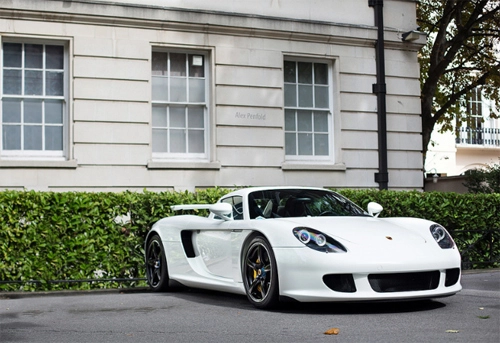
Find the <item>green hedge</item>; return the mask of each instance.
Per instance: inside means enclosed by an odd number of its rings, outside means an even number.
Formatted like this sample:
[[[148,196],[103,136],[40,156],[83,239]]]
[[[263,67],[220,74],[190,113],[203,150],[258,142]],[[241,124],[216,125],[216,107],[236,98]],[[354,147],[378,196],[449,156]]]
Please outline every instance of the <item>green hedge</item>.
[[[116,287],[116,282],[52,282],[64,280],[107,279],[131,279],[144,278],[144,239],[152,224],[163,217],[171,215],[170,205],[185,203],[212,203],[228,191],[223,189],[210,189],[194,193],[165,192],[161,193],[145,192],[141,193],[123,192],[125,193],[28,192],[8,191],[0,192],[0,290],[39,290],[82,289]],[[114,220],[120,216],[129,216],[131,220],[128,224]],[[129,286],[146,285],[142,282],[131,281],[124,283]],[[23,283],[7,283],[11,281],[23,281]],[[33,284],[32,280],[43,281]]]
[[[405,192],[369,190],[338,190],[338,192],[349,198],[365,209],[370,201],[378,202],[385,208],[380,217],[415,217],[428,219],[440,223],[452,232],[456,230],[469,230],[500,229],[500,194],[460,194],[449,192],[421,192],[415,191]]]
[[[146,235],[152,224],[161,218],[172,214],[170,206],[183,203],[212,203],[229,191],[220,187],[194,192],[145,192],[101,193],[10,191],[0,192],[0,290],[45,290],[101,288],[123,286],[144,286],[143,244]],[[384,208],[381,216],[408,216],[425,218],[441,223],[450,230],[466,259],[467,267],[499,266],[500,194],[488,194],[462,195],[451,193],[430,193],[363,190],[338,190],[365,209],[369,201],[379,202]],[[130,222],[124,224],[116,219],[121,216],[130,217]],[[58,282],[61,281],[90,279],[94,282]],[[120,282],[109,282],[108,279],[116,279]]]

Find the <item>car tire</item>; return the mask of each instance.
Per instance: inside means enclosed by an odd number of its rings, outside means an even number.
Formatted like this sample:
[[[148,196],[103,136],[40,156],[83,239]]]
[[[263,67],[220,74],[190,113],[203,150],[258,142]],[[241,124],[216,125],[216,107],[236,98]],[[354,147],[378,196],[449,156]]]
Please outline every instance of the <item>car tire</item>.
[[[151,290],[157,292],[167,291],[169,288],[169,283],[168,268],[164,248],[160,238],[158,235],[153,235],[148,242],[146,252],[146,271],[147,281]]]
[[[261,236],[255,236],[249,242],[245,249],[243,257],[242,274],[246,294],[250,302],[256,307],[262,309],[270,309],[276,306],[279,301],[279,290],[277,269],[275,257],[272,248],[266,239]]]

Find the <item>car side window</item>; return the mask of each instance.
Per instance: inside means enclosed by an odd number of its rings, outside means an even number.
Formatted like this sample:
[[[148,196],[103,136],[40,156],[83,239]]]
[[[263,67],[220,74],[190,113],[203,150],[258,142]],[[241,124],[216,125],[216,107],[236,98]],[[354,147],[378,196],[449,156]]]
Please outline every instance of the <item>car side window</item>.
[[[243,220],[243,200],[241,196],[235,196],[233,197],[226,198],[221,201],[222,202],[231,204],[233,208],[232,217],[233,215],[233,220]]]

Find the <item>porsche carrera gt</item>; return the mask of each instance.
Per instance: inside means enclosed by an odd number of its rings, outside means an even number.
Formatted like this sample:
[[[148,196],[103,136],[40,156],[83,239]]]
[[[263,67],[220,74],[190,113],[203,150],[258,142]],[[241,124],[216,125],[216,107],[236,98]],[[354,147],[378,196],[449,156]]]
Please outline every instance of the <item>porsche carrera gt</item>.
[[[460,291],[461,261],[459,252],[451,236],[443,226],[428,220],[416,218],[380,218],[381,206],[376,203],[369,203],[366,211],[338,193],[322,188],[288,187],[257,187],[237,190],[224,196],[216,204],[178,205],[171,207],[175,211],[207,209],[210,213],[207,217],[185,214],[163,218],[153,225],[145,241],[145,256],[147,280],[152,291],[167,291],[177,285],[236,293],[246,295],[251,303],[258,308],[270,308],[285,300],[309,302],[414,300],[450,296]]]

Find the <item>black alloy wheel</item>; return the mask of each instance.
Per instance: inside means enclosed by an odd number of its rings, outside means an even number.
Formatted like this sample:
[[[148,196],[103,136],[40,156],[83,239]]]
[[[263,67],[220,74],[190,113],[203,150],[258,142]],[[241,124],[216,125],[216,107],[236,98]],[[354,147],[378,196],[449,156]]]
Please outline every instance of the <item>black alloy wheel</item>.
[[[146,274],[148,283],[151,289],[158,292],[165,291],[169,288],[169,282],[168,271],[165,254],[165,251],[160,238],[158,235],[152,236],[147,245],[146,256]]]
[[[243,279],[246,292],[248,299],[255,307],[263,309],[269,309],[277,305],[279,301],[279,291],[277,269],[274,254],[270,245],[264,237],[260,236],[256,236],[249,243],[244,255],[243,266]]]

